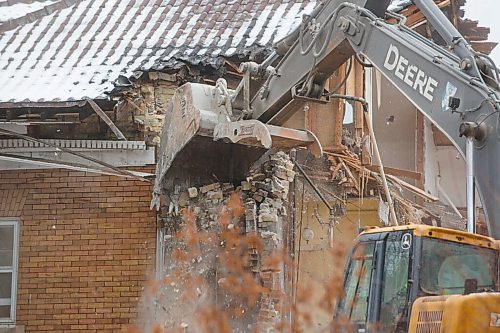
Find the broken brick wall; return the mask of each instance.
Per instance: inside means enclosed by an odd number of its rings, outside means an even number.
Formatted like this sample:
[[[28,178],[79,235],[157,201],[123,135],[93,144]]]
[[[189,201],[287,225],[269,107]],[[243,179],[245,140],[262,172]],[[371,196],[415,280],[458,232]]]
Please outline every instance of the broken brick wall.
[[[20,232],[17,295],[17,326],[24,326],[25,332],[116,332],[134,321],[137,315],[137,307],[143,286],[154,266],[156,241],[156,215],[149,208],[152,188],[150,183],[111,176],[55,169],[47,170],[0,171],[0,217],[17,218],[20,224]],[[151,168],[142,171],[152,172]]]
[[[264,154],[250,169],[245,180],[223,183],[218,182],[199,187],[184,188],[179,185],[165,188],[160,215],[163,227],[165,264],[159,284],[155,289],[148,312],[157,314],[153,320],[145,318],[143,325],[148,332],[155,322],[167,329],[192,327],[200,324],[196,316],[213,307],[230,315],[232,332],[247,332],[254,328],[261,332],[270,332],[289,318],[286,310],[289,300],[285,295],[290,293],[286,274],[291,274],[290,268],[284,265],[284,256],[289,236],[285,232],[290,226],[288,200],[290,183],[294,178],[293,164],[286,153],[280,152],[274,154]],[[230,246],[231,241],[223,240],[213,241],[229,230],[234,230],[237,238],[248,239],[260,238],[261,245],[250,246],[241,254]],[[251,294],[254,287],[245,282],[243,294],[235,293],[236,285],[246,276],[251,276],[252,282],[264,288],[255,304],[244,304],[243,299]],[[234,195],[239,198],[242,214],[229,224],[224,222],[223,217]],[[178,237],[178,233],[183,230],[199,236],[199,244],[186,247]],[[203,282],[196,282],[195,287],[185,281],[172,281],[173,277],[184,274],[202,277]],[[198,252],[192,261],[188,260],[189,266],[186,273],[180,274],[179,270],[185,263],[182,257]],[[195,228],[189,226],[186,212],[191,212],[194,219]],[[190,290],[198,290],[195,298],[186,298],[185,293]],[[244,267],[241,271],[229,264],[234,260]],[[233,260],[224,260],[226,250]],[[177,251],[185,252],[182,256]],[[227,286],[226,281],[233,281]]]
[[[159,145],[160,141],[160,134],[162,129],[164,117],[167,109],[167,105],[179,84],[176,76],[164,73],[151,72],[147,74],[147,78],[141,79],[133,88],[122,94],[119,102],[116,107],[116,117],[115,124],[126,134],[127,138],[135,137],[145,141],[149,144],[154,145]]]

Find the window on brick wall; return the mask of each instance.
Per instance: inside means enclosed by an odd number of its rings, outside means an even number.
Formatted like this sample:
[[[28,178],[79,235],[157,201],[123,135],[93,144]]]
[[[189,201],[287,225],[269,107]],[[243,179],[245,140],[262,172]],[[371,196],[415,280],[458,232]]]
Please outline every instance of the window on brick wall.
[[[7,324],[15,322],[16,296],[18,251],[19,233],[19,225],[18,221],[11,219],[0,218],[0,324]]]

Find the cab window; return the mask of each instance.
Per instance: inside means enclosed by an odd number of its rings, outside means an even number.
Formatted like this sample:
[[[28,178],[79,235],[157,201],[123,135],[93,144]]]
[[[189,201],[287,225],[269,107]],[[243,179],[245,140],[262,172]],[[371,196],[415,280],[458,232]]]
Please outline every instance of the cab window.
[[[345,284],[345,294],[339,306],[339,313],[345,316],[354,324],[366,324],[368,307],[368,300],[370,292],[374,249],[375,248],[374,243],[362,243],[355,248],[348,268]]]
[[[412,245],[412,234],[408,232],[389,233],[386,243],[384,255],[384,261],[382,291],[380,308],[379,323],[379,330],[376,332],[385,333],[394,333],[406,328],[406,318],[408,299],[408,278],[410,259],[410,253]]]
[[[494,291],[498,289],[495,277],[498,271],[498,253],[491,249],[425,237],[427,238],[423,238],[422,249],[421,267],[425,267],[420,273],[420,293],[424,295],[439,295],[464,294],[465,288],[466,280],[473,280],[476,282],[478,291]]]

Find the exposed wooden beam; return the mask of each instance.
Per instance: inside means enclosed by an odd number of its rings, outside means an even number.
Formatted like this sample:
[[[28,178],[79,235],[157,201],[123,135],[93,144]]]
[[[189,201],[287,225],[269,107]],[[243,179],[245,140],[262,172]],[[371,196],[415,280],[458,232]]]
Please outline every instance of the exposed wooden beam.
[[[429,200],[434,202],[439,201],[439,198],[431,195],[427,193],[423,190],[400,179],[392,175],[387,175],[387,178],[395,182],[408,190]]]
[[[387,174],[399,177],[403,177],[412,179],[416,180],[420,180],[422,177],[422,173],[413,171],[396,168],[388,167],[384,166],[384,170]],[[378,172],[380,168],[380,166],[376,165],[368,165],[370,166],[365,166],[368,170],[376,172]]]
[[[106,114],[92,99],[87,99],[87,101],[97,114],[110,128],[119,140],[122,140],[127,141],[126,137],[123,134],[119,129]]]
[[[479,52],[486,54],[490,54],[494,48],[499,44],[495,42],[471,42],[471,47],[472,45],[473,49]]]

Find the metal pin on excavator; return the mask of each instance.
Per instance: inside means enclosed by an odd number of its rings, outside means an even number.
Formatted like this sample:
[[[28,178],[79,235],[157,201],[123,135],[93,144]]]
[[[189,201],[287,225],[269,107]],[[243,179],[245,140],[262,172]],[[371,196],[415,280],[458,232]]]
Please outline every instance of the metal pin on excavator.
[[[218,80],[215,86],[189,83],[176,90],[166,118],[152,206],[158,207],[162,183],[176,156],[198,135],[248,146],[271,147],[283,149],[300,146],[308,147],[314,155],[322,155],[321,145],[311,132],[280,127],[306,101],[324,103],[330,98],[352,98],[325,91],[325,82],[341,64],[354,55],[362,56],[405,95],[421,112],[451,140],[467,161],[468,232],[418,225],[368,229],[359,236],[347,267],[344,285],[344,296],[337,308],[336,317],[347,317],[353,327],[338,329],[353,332],[413,332],[417,333],[472,332],[500,332],[499,254],[500,222],[500,177],[497,172],[500,164],[500,107],[499,72],[489,57],[474,51],[432,0],[417,0],[413,1],[446,43],[447,48],[435,44],[405,26],[405,18],[393,13],[386,13],[389,1],[361,0],[346,2],[332,0],[321,2],[296,30],[275,45],[275,51],[262,64],[244,63],[240,69],[244,76],[236,90],[229,90],[224,80]],[[491,238],[474,234],[474,194],[475,182],[482,201]],[[360,98],[354,98],[356,102],[366,103]]]

